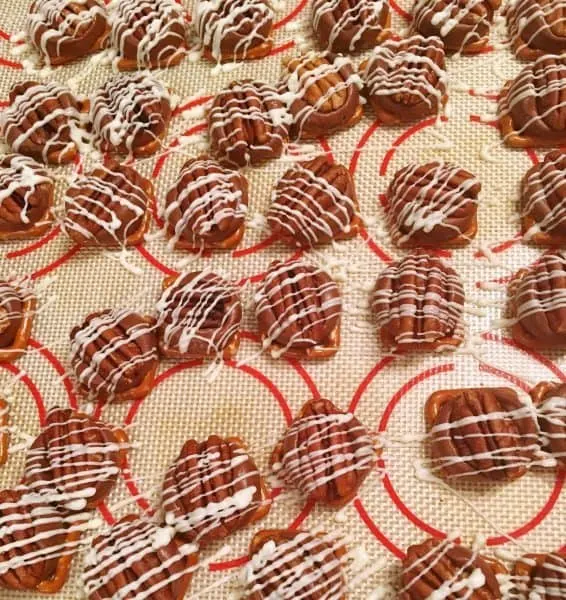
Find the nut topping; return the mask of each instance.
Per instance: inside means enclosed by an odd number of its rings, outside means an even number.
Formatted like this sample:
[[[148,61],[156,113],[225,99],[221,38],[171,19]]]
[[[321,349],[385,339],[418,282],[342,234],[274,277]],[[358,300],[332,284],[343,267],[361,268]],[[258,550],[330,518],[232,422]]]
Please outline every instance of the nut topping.
[[[255,464],[238,438],[223,439],[217,436],[210,436],[206,442],[187,441],[177,459],[168,470],[164,482],[162,500],[166,520],[185,540],[197,543],[201,547],[210,542],[224,538],[266,516],[271,506],[267,489]]]
[[[561,465],[566,466],[566,384],[547,382],[541,382],[530,392],[536,407],[538,422],[541,434],[541,444],[544,450],[549,452]]]
[[[217,94],[208,116],[208,128],[212,152],[220,161],[234,167],[242,167],[259,164],[268,160],[280,157],[288,140],[288,128],[291,118],[286,109],[278,92],[268,84],[250,80],[232,82],[229,86]]]
[[[255,296],[255,310],[264,348],[269,349],[274,357],[286,356],[317,359],[326,358],[335,354],[339,347],[342,304],[340,292],[336,284],[325,271],[302,261],[295,261],[288,263],[276,261],[271,264]]]
[[[509,481],[520,477],[526,473],[539,449],[537,425],[533,407],[523,403],[511,388],[478,388],[439,391],[431,395],[425,407],[425,413],[430,435],[430,445],[433,471],[450,480],[468,479]]]
[[[335,164],[324,155],[310,161],[294,165],[281,177],[274,192],[272,203],[267,215],[267,222],[276,238],[293,247],[309,248],[329,243],[333,240],[348,239],[354,237],[359,231],[361,224],[353,178],[346,167]]]
[[[341,412],[332,402],[322,399],[313,399],[305,404],[296,418],[274,450],[271,457],[271,466],[276,475],[288,486],[299,489],[308,501],[314,501],[336,508],[344,506],[356,496],[360,487],[375,465],[376,461],[376,453],[373,442],[366,429],[353,414]]]
[[[31,290],[17,283],[0,280],[0,362],[13,362],[24,354],[27,348],[36,307],[36,300]]]
[[[523,597],[534,600],[561,600],[566,597],[566,558],[558,553],[549,553],[547,554],[528,554],[523,556],[516,562],[511,579],[515,586],[511,593],[515,593],[517,598]]]

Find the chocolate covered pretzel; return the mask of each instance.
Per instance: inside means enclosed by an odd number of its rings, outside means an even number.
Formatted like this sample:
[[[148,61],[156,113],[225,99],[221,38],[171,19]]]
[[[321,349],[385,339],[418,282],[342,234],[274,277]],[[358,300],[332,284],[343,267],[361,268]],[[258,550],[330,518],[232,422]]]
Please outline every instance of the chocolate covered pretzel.
[[[537,600],[560,600],[566,597],[566,558],[558,553],[548,553],[546,554],[527,554],[523,556],[515,563],[512,574],[513,589],[511,593],[516,593],[518,598],[522,598],[523,593],[525,598]]]
[[[539,382],[530,393],[536,408],[536,413],[541,436],[541,444],[544,450],[550,453],[562,467],[566,467],[566,384],[551,382]]]
[[[9,282],[5,280],[0,280],[0,362],[13,362],[23,355],[26,351],[28,344],[37,303],[36,299],[32,291],[25,285],[15,282]]]

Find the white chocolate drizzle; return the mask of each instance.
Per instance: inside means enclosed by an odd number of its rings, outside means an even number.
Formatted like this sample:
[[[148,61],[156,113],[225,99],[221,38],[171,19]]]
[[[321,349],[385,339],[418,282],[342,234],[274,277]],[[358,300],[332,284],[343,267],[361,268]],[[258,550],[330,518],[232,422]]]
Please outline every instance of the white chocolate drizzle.
[[[537,407],[537,416],[543,430],[541,433],[541,442],[545,450],[551,454],[553,458],[564,462],[566,459],[566,450],[561,452],[553,449],[553,444],[563,445],[566,449],[566,398],[561,396],[551,396],[544,401],[541,405]],[[552,432],[544,431],[545,423],[548,427],[558,429]]]

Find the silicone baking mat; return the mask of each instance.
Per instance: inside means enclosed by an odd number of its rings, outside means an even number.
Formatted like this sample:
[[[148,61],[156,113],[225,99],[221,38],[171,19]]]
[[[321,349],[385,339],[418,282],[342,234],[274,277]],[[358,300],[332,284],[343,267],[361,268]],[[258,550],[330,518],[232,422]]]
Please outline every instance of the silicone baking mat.
[[[200,364],[163,362],[154,392],[142,402],[88,407],[110,422],[127,425],[135,446],[117,487],[98,514],[101,529],[127,512],[150,513],[157,505],[163,472],[188,437],[204,438],[211,433],[244,437],[264,473],[271,448],[299,407],[313,395],[323,395],[353,412],[385,441],[382,468],[372,473],[355,501],[339,513],[306,505],[290,490],[279,494],[267,519],[231,537],[222,557],[213,558],[220,544],[204,551],[202,559],[214,559],[195,576],[190,597],[231,599],[252,533],[264,527],[320,528],[349,533],[359,568],[369,573],[354,582],[351,599],[380,598],[394,582],[406,546],[429,537],[458,532],[466,543],[486,542],[488,551],[509,559],[527,551],[556,551],[566,543],[566,498],[563,473],[535,470],[509,485],[463,485],[456,492],[418,475],[416,467],[427,456],[420,435],[424,433],[423,404],[431,391],[464,386],[512,385],[521,395],[541,379],[566,380],[566,362],[561,355],[527,353],[517,348],[500,325],[509,275],[537,258],[541,250],[520,242],[517,207],[519,178],[542,154],[504,148],[493,122],[497,92],[521,67],[504,43],[505,25],[498,16],[492,32],[493,44],[480,56],[448,59],[450,101],[443,121],[431,119],[405,128],[381,126],[367,110],[364,119],[351,130],[313,144],[291,147],[283,159],[246,171],[251,187],[249,219],[245,237],[237,251],[198,256],[168,251],[166,241],[154,236],[126,256],[78,248],[57,227],[37,241],[2,244],[1,275],[30,275],[41,298],[41,310],[35,321],[30,353],[13,365],[0,364],[0,392],[10,403],[13,432],[10,458],[0,472],[0,486],[14,485],[21,477],[26,445],[39,430],[47,409],[54,405],[82,405],[66,375],[69,330],[92,311],[121,305],[152,312],[164,276],[180,270],[210,267],[240,282],[246,305],[245,338],[237,359],[213,373]],[[390,243],[380,199],[395,171],[409,162],[434,158],[453,161],[476,174],[482,182],[478,238],[467,248],[453,251],[448,258],[464,279],[466,290],[466,343],[455,353],[392,358],[379,344],[367,304],[368,291],[385,264],[403,254]],[[272,260],[288,258],[294,253],[271,239],[262,226],[274,183],[296,156],[324,151],[349,167],[354,176],[366,228],[359,238],[306,254],[309,259],[324,264],[341,283],[345,308],[341,349],[334,358],[320,363],[276,360],[259,353],[251,303],[253,287]],[[278,2],[274,50],[268,58],[221,71],[192,52],[179,67],[154,73],[171,88],[178,105],[163,153],[136,163],[137,169],[154,180],[160,202],[184,161],[206,149],[205,110],[212,94],[235,78],[249,77],[275,82],[281,71],[281,58],[313,46],[309,1]],[[2,0],[0,7],[0,103],[5,106],[10,85],[25,78],[60,80],[87,95],[111,75],[111,67],[88,60],[52,71],[36,69],[24,45],[9,39],[23,29],[27,0]],[[81,556],[76,557],[70,580],[56,599],[73,600],[81,597]],[[393,4],[393,31],[404,36],[408,27],[410,3]],[[58,201],[74,167],[52,170],[58,181]],[[1,590],[1,599],[37,597]],[[157,218],[151,232],[160,231]]]

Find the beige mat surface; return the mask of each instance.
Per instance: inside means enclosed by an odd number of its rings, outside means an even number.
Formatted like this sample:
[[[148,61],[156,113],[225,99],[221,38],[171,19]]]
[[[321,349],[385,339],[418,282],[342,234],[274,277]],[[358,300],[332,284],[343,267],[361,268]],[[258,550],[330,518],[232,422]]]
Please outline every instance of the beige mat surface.
[[[210,382],[206,367],[162,362],[158,386],[143,403],[110,405],[101,409],[105,420],[128,425],[134,444],[129,466],[100,515],[103,525],[129,512],[143,512],[157,506],[162,474],[188,437],[203,438],[212,433],[244,437],[265,473],[269,451],[292,414],[316,392],[351,410],[373,430],[382,432],[385,442],[384,471],[372,473],[355,502],[339,513],[306,507],[292,491],[277,497],[268,519],[230,538],[226,561],[198,571],[191,593],[199,598],[230,599],[238,568],[254,531],[264,527],[318,527],[347,532],[361,549],[358,558],[385,565],[356,585],[350,596],[355,600],[380,597],[384,585],[394,584],[398,560],[407,546],[431,535],[459,532],[467,542],[485,538],[490,551],[515,557],[526,551],[554,551],[566,543],[566,496],[563,476],[535,470],[509,485],[465,485],[456,493],[416,476],[415,463],[426,456],[423,444],[406,437],[424,433],[423,404],[432,390],[465,386],[512,385],[521,393],[542,379],[566,379],[566,362],[562,355],[532,355],[519,350],[509,341],[509,331],[497,328],[505,297],[505,280],[518,268],[532,263],[541,250],[518,242],[517,202],[519,180],[538,155],[504,148],[493,125],[494,97],[505,81],[521,69],[508,49],[497,44],[504,38],[505,24],[497,23],[493,32],[495,47],[481,56],[448,60],[450,99],[445,122],[427,121],[411,128],[381,127],[368,110],[358,126],[316,144],[353,170],[366,230],[364,236],[309,255],[323,264],[341,281],[345,307],[341,350],[328,362],[296,364],[259,355],[250,303],[246,309],[245,339],[238,358],[250,358],[246,366],[225,365]],[[280,244],[270,242],[261,224],[275,181],[293,159],[289,157],[246,172],[251,184],[249,223],[244,240],[235,252],[196,257],[167,250],[166,241],[156,237],[126,257],[127,269],[111,254],[79,249],[57,229],[39,243],[20,242],[1,245],[0,275],[30,275],[39,289],[43,308],[34,323],[32,351],[12,367],[0,364],[0,393],[9,399],[14,432],[9,462],[0,471],[0,487],[14,485],[22,474],[25,442],[39,431],[41,414],[50,406],[80,404],[64,374],[67,368],[69,330],[90,312],[108,307],[127,306],[152,312],[164,274],[186,268],[211,267],[241,282],[245,299],[250,301],[254,283],[272,260],[293,254]],[[395,171],[407,162],[434,158],[453,161],[477,174],[482,183],[478,237],[467,249],[453,251],[451,261],[466,282],[466,344],[456,353],[391,359],[379,344],[367,305],[368,290],[388,260],[403,255],[389,240],[379,199]],[[236,77],[251,77],[275,82],[281,72],[281,58],[311,44],[309,2],[291,0],[277,2],[278,25],[273,56],[220,73],[193,54],[178,67],[155,74],[170,87],[181,108],[173,121],[164,154],[136,163],[141,172],[154,178],[160,202],[183,162],[207,146],[202,127],[207,98]],[[28,77],[64,80],[86,95],[111,75],[111,69],[88,61],[47,72],[29,73],[29,56],[5,39],[22,29],[28,0],[1,0],[0,13],[0,102],[6,101],[11,84]],[[72,577],[57,600],[80,599],[81,556],[75,558]],[[394,12],[393,29],[402,35],[407,27],[402,9]],[[58,201],[73,169],[58,169]],[[36,597],[1,590],[1,600]],[[209,558],[219,546],[203,553]]]

